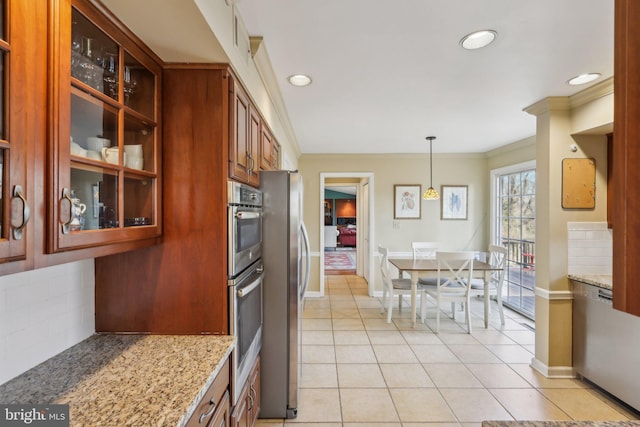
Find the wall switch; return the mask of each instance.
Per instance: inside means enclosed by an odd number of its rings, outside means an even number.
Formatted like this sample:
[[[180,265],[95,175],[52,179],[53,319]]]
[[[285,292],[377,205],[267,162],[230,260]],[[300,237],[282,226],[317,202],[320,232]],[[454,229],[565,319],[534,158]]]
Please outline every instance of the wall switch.
[[[400,222],[398,221],[393,221],[393,229],[399,229],[400,227]]]

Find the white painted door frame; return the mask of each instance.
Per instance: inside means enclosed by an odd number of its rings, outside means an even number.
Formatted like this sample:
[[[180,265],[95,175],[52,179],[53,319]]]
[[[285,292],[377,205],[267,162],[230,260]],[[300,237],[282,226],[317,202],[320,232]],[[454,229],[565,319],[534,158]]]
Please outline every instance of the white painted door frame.
[[[373,243],[371,236],[373,235],[372,224],[374,224],[374,174],[365,172],[320,172],[320,189],[319,212],[320,260],[320,295],[324,295],[324,204],[325,178],[360,178],[360,183],[354,184],[357,188],[357,199],[358,207],[356,215],[356,223],[358,224],[357,243],[356,248],[358,260],[357,265],[357,272],[368,280],[368,291],[369,295],[373,295],[373,282],[371,279],[373,276],[372,265]],[[368,183],[368,197],[361,198],[364,182]],[[363,223],[367,224],[366,229],[362,230],[359,224]],[[368,219],[367,221],[360,221],[366,215]],[[368,271],[362,271],[365,267]],[[363,261],[366,256],[367,260]]]

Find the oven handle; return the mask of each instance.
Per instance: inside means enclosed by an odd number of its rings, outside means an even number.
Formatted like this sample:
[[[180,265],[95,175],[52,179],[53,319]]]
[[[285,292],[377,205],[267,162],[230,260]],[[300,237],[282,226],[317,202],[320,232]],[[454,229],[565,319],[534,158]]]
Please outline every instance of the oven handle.
[[[249,294],[258,287],[263,279],[261,274],[261,276],[254,281],[250,284],[242,288],[237,290],[237,295],[239,298],[243,298]]]
[[[242,212],[237,212],[235,215],[237,219],[241,220],[250,219],[255,219],[260,218],[261,214],[260,212],[254,212],[240,211]]]

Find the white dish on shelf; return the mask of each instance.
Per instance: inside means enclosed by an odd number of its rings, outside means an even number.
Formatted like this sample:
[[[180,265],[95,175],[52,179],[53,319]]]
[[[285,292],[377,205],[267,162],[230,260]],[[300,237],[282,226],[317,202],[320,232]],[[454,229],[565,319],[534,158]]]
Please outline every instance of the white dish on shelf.
[[[87,150],[78,144],[74,142],[70,142],[70,152],[72,155],[86,157],[87,155]]]
[[[87,140],[87,148],[92,151],[101,152],[103,147],[110,147],[111,143],[109,139],[98,137],[88,137]]]
[[[92,150],[86,150],[86,157],[94,160],[98,160],[101,161],[102,159],[102,154],[99,152]]]

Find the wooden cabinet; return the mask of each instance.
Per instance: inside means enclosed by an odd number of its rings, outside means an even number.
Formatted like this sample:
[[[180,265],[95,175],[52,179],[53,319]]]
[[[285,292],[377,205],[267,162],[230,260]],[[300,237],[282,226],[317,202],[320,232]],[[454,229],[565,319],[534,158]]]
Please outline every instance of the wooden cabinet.
[[[329,226],[333,225],[333,200],[331,199],[325,199],[324,202],[324,224],[325,226]]]
[[[230,116],[232,133],[229,142],[229,176],[236,180],[256,187],[259,186],[259,151],[260,129],[260,117],[243,88],[232,78],[230,82],[230,87],[232,103],[232,111]]]
[[[267,126],[263,123],[261,127],[261,136],[260,169],[263,170],[274,170],[279,169],[279,155],[280,147]]]
[[[125,251],[155,244],[161,232],[161,170],[159,120],[160,61],[131,33],[96,0],[49,0],[42,3],[18,0],[0,0],[0,82],[2,95],[0,121],[0,199],[0,274],[7,274]],[[89,136],[106,138],[114,148],[107,163],[100,154],[87,152]],[[133,146],[144,162],[125,163],[124,146]],[[101,228],[99,224],[110,206],[114,209],[107,220],[118,227]]]
[[[214,380],[212,384],[207,391],[198,404],[193,414],[186,424],[186,427],[225,427],[230,425],[230,380],[229,361],[228,358],[223,367]]]
[[[122,254],[96,258],[96,332],[143,332],[173,334],[228,334],[227,237],[227,202],[229,119],[233,98],[229,96],[233,77],[226,66],[206,66],[172,65],[165,68],[163,75],[163,113],[166,119],[163,123],[164,194],[163,215],[164,221],[162,242],[158,245]]]
[[[247,383],[244,388],[234,409],[231,418],[231,425],[234,427],[252,427],[256,422],[260,409],[260,358],[258,358],[249,376]]]
[[[161,62],[155,55],[135,41],[117,20],[109,18],[99,6],[87,0],[57,0],[57,15],[50,31],[51,50],[50,61],[50,110],[51,136],[49,194],[50,213],[48,251],[55,252],[77,248],[153,238],[161,234],[161,203],[160,108]]]
[[[33,204],[33,183],[27,180],[28,172],[32,166],[33,158],[33,143],[36,136],[37,111],[36,96],[40,88],[34,70],[37,60],[36,54],[46,54],[36,46],[43,32],[38,28],[32,29],[23,24],[27,22],[42,23],[43,14],[39,14],[35,3],[18,0],[1,0],[0,5],[0,91],[3,95],[0,100],[0,189],[0,262],[23,260],[27,258],[27,243],[33,232],[31,227],[27,230],[26,226],[32,214]]]
[[[232,108],[230,115],[230,127],[232,131],[229,141],[229,178],[258,188],[260,183],[259,171],[279,169],[280,161],[280,146],[273,136],[271,131],[242,87],[237,80],[232,78],[230,84]]]
[[[615,0],[614,91],[614,134],[612,167],[613,173],[613,203],[612,218],[613,240],[613,307],[640,317],[640,285],[637,280],[640,273],[640,264],[637,260],[640,255],[640,243],[637,237],[640,231],[639,203],[640,199],[640,170],[636,167],[640,161],[640,147],[637,142],[640,138],[640,122],[638,118],[640,111],[640,35],[636,24],[640,19],[640,3],[636,0]]]
[[[232,118],[239,111],[245,111],[247,120],[252,121],[250,108],[238,107],[238,83],[227,65],[187,65],[172,64],[165,67],[163,74],[163,183],[163,235],[161,244],[128,253],[96,258],[96,332],[143,332],[173,334],[225,334],[229,333],[228,316],[227,255],[227,183],[235,162],[229,162],[237,135]]]

